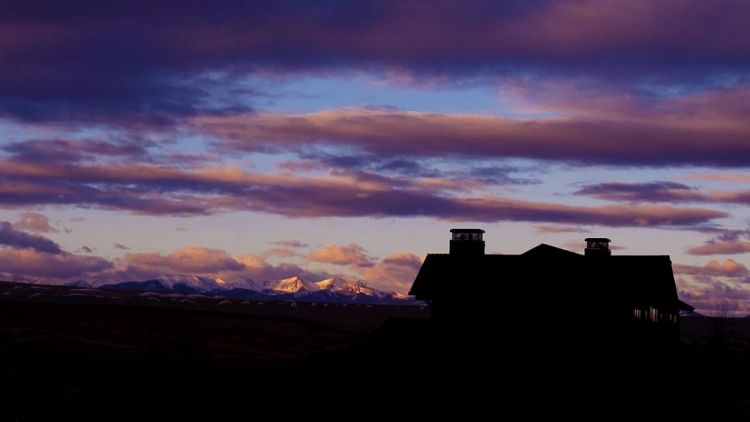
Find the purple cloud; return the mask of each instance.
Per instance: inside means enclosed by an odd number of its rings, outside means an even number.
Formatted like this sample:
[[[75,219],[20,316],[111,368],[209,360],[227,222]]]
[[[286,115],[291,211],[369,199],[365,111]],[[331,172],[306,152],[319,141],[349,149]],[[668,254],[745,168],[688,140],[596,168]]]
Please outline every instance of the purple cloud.
[[[626,165],[709,165],[729,167],[740,167],[750,165],[750,146],[745,135],[750,129],[750,110],[740,104],[750,102],[750,86],[732,93],[722,92],[705,93],[686,98],[664,100],[649,112],[639,109],[619,108],[607,115],[590,114],[588,109],[577,111],[557,117],[513,118],[485,115],[373,110],[362,108],[336,109],[296,115],[261,113],[195,118],[194,123],[197,129],[216,138],[219,146],[228,152],[239,151],[258,152],[305,151],[322,145],[374,155],[381,159],[399,157],[443,158],[472,157],[507,159],[520,158],[579,163]],[[715,110],[727,101],[737,107],[720,116]]]
[[[724,255],[741,254],[750,252],[750,242],[738,240],[712,240],[703,245],[689,248],[687,252],[692,255]]]
[[[30,140],[8,144],[3,149],[18,159],[39,162],[63,162],[80,161],[86,159],[105,157],[131,157],[149,158],[145,146],[151,144],[144,141],[138,142],[110,142],[92,139],[80,140],[49,139],[51,140]]]
[[[7,222],[0,222],[0,244],[16,248],[30,248],[40,252],[51,254],[61,254],[62,250],[58,244],[44,237],[23,232],[14,229],[11,223]]]
[[[714,190],[703,192],[683,184],[671,182],[630,183],[609,182],[590,185],[578,190],[574,194],[591,196],[606,200],[630,202],[703,202],[739,204],[750,204],[750,191],[746,190],[730,191],[725,191]]]
[[[744,314],[750,312],[750,290],[746,289],[743,285],[735,283],[726,283],[718,280],[710,276],[698,277],[692,276],[697,279],[701,278],[695,282],[689,282],[683,278],[678,278],[676,282],[680,298],[695,307],[697,311],[710,316],[720,316],[719,311],[726,309],[726,305],[730,304],[737,307],[737,310]]]
[[[77,255],[68,253],[49,253],[31,249],[0,248],[0,273],[11,276],[30,277],[38,277],[54,279],[62,279],[85,276],[89,274],[97,274],[112,268],[112,262],[99,257]]]
[[[741,254],[750,252],[750,242],[742,239],[750,239],[750,230],[723,230],[707,241],[702,245],[688,248],[686,252],[692,255],[726,255]]]
[[[615,201],[632,202],[668,202],[701,201],[704,197],[695,189],[683,184],[672,182],[660,182],[640,183],[631,183],[609,182],[596,184],[585,186],[574,193],[580,195],[592,196],[597,198]]]
[[[0,204],[7,206],[64,204],[126,210],[138,213],[161,215],[185,215],[208,214],[230,210],[244,210],[259,211],[293,217],[429,217],[459,221],[520,221],[619,226],[696,226],[727,216],[724,212],[702,208],[679,208],[665,205],[651,206],[579,206],[530,201],[495,195],[473,196],[463,193],[466,187],[449,180],[393,178],[360,172],[341,172],[322,177],[303,177],[287,174],[248,173],[235,168],[185,169],[154,165],[128,164],[112,165],[72,164],[65,166],[45,165],[5,159],[0,167]]]
[[[139,0],[118,4],[89,0],[67,1],[64,7],[51,0],[34,1],[13,0],[4,2],[0,25],[0,55],[6,59],[0,69],[0,113],[29,120],[72,119],[134,125],[171,122],[177,116],[234,111],[249,107],[234,99],[255,94],[239,83],[245,76],[265,72],[280,74],[343,71],[363,68],[403,76],[412,80],[525,74],[598,78],[619,84],[638,85],[665,83],[697,86],[723,80],[746,80],[750,50],[746,42],[750,35],[743,19],[750,13],[750,6],[742,0],[627,1],[527,2],[464,1],[459,8],[452,2],[387,1],[325,2],[223,0],[219,1],[186,0],[177,8],[167,3]]]

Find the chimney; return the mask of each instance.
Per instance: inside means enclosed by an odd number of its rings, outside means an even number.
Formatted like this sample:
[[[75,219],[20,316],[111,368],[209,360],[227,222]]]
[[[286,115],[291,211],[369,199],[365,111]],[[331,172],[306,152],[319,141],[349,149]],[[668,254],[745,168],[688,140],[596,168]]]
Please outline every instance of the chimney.
[[[611,256],[611,251],[609,247],[610,239],[606,238],[586,238],[585,240],[587,244],[585,251],[585,256],[601,257],[604,256]]]
[[[484,230],[478,229],[451,229],[452,237],[450,241],[450,248],[449,250],[451,255],[470,256],[482,256],[485,252],[485,243],[483,240],[483,236]]]

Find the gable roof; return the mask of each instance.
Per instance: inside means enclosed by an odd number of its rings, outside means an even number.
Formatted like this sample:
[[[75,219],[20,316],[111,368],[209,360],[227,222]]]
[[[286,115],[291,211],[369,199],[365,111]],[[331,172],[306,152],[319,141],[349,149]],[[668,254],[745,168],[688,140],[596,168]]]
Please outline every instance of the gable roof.
[[[590,257],[545,244],[541,244],[519,255],[507,255],[501,254],[472,256],[443,254],[429,254],[416,277],[409,294],[423,300],[450,297],[471,297],[480,301],[484,297],[508,300],[527,300],[532,297],[546,303],[563,303],[570,302],[599,304],[603,301],[624,302],[639,306],[658,306],[662,308],[677,310],[678,300],[670,259],[667,255],[655,256],[623,255]]]
[[[546,244],[543,243],[521,254],[522,256],[533,257],[547,258],[554,257],[569,257],[573,256],[582,257],[582,255],[565,249],[563,249]]]

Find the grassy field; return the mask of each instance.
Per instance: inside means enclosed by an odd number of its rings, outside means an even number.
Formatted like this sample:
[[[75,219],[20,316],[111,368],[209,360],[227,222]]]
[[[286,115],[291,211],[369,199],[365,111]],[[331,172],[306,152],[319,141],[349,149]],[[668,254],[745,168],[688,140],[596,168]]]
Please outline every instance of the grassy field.
[[[218,419],[251,420],[269,412],[278,417],[323,415],[356,417],[360,415],[423,416],[460,412],[463,418],[484,418],[490,412],[502,420],[533,420],[541,414],[561,420],[747,420],[750,413],[750,359],[744,342],[750,338],[746,321],[735,321],[733,335],[717,342],[712,320],[690,320],[682,325],[685,342],[666,362],[644,367],[629,366],[629,357],[613,352],[588,362],[589,370],[553,360],[558,349],[551,347],[533,359],[550,359],[560,370],[506,352],[502,345],[480,350],[476,344],[451,344],[432,331],[427,310],[418,306],[264,302],[201,296],[160,295],[0,283],[0,375],[1,419],[6,420]],[[498,333],[480,333],[490,339]]]
[[[374,358],[373,338],[378,338],[376,331],[388,319],[425,322],[430,312],[419,306],[305,303],[258,301],[196,295],[175,295],[0,283],[0,392],[3,420],[42,420],[63,415],[76,418],[97,419],[117,409],[116,415],[139,417],[161,410],[172,416],[179,414],[193,415],[192,409],[219,411],[247,407],[283,406],[288,402],[309,402],[321,392],[320,386],[334,382],[329,376],[354,375],[358,371],[396,378],[402,375],[403,368],[384,368],[367,361]]]

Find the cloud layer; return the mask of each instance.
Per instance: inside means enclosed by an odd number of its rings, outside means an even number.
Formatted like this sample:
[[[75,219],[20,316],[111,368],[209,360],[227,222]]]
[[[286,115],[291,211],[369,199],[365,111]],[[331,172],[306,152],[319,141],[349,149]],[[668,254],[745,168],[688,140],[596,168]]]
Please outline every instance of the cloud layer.
[[[254,91],[239,83],[248,74],[268,73],[285,74],[348,72],[366,68],[411,79],[472,78],[523,73],[554,77],[587,76],[626,86],[660,82],[692,86],[714,84],[719,80],[741,79],[750,65],[750,35],[743,19],[750,11],[746,2],[739,0],[698,1],[594,0],[571,2],[540,1],[524,2],[465,1],[458,7],[455,2],[371,1],[327,3],[290,1],[186,0],[178,8],[163,2],[134,0],[122,5],[90,0],[74,0],[62,6],[55,1],[4,1],[0,25],[0,56],[5,58],[0,74],[0,113],[30,120],[71,119],[127,123],[166,123],[178,116],[232,111],[249,107],[234,100],[238,96],[254,96]]]
[[[50,253],[28,248],[17,249],[13,248],[0,248],[0,274],[26,278],[63,279],[74,277],[83,277],[98,274],[111,268],[113,264],[105,258],[78,255],[69,253]]]
[[[718,240],[709,242],[704,245],[688,248],[687,253],[694,255],[723,255],[740,254],[750,252],[750,242],[738,240]]]
[[[750,147],[746,135],[750,130],[750,110],[743,108],[719,115],[715,107],[726,107],[725,101],[750,103],[750,87],[730,93],[708,93],[654,104],[650,113],[628,105],[614,104],[612,114],[599,116],[586,110],[575,110],[568,104],[557,106],[562,115],[557,117],[516,118],[471,114],[453,114],[360,108],[336,109],[297,115],[258,113],[224,116],[205,116],[194,119],[197,129],[218,138],[223,149],[230,150],[279,152],[326,145],[363,151],[379,156],[528,158],[576,163],[627,165],[705,165],[733,167],[750,165]]]
[[[707,276],[718,277],[745,277],[750,275],[746,266],[731,259],[722,262],[714,260],[710,261],[704,266],[696,266],[675,264],[673,267],[675,274]]]
[[[703,208],[680,208],[667,205],[621,206],[580,206],[531,201],[496,195],[455,195],[456,184],[449,180],[395,178],[360,172],[334,172],[321,176],[296,175],[289,173],[249,173],[237,168],[200,168],[188,170],[170,166],[135,164],[38,164],[26,161],[8,159],[0,161],[0,204],[5,206],[54,205],[60,204],[123,210],[156,215],[198,215],[230,210],[259,211],[293,217],[429,217],[459,221],[527,221],[619,226],[689,226],[705,224],[728,215],[721,211]]]
[[[260,282],[298,276],[316,281],[333,276],[330,272],[314,270],[286,262],[272,264],[264,256],[252,254],[233,256],[224,250],[195,246],[188,246],[165,254],[156,252],[127,253],[122,257],[112,260],[100,257],[73,254],[57,249],[53,251],[40,250],[37,245],[53,242],[43,237],[14,231],[14,240],[6,236],[0,251],[0,275],[12,279],[38,279],[55,282],[83,279],[99,284],[106,284],[124,281],[145,280],[168,274],[200,275],[228,280],[249,279]],[[369,256],[361,245],[354,244],[342,245],[330,244],[311,251],[307,257],[307,264],[323,263],[341,267],[349,272],[336,276],[353,279],[362,279],[372,286],[384,290],[406,292],[421,265],[421,259],[410,253],[398,253],[387,256],[381,260]],[[12,231],[8,223],[3,223],[3,232]],[[296,255],[272,255],[277,258],[292,258]]]
[[[739,204],[750,204],[750,190],[715,190],[703,191],[680,183],[669,182],[632,183],[606,182],[590,185],[578,190],[575,194],[591,196],[606,200],[628,202],[664,202],[669,203],[692,202]]]

